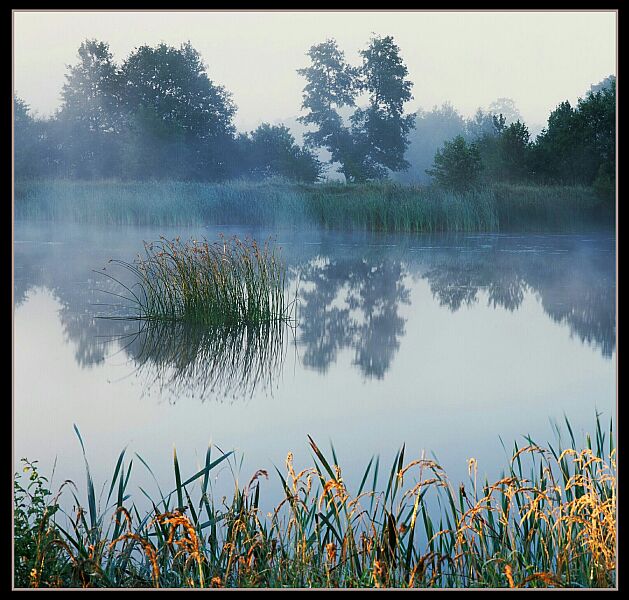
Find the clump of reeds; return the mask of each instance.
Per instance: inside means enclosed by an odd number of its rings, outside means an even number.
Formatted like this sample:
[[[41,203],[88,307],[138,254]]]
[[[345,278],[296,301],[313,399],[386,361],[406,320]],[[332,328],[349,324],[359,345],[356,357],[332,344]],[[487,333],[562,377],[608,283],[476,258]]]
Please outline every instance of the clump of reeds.
[[[286,270],[274,247],[267,241],[262,245],[252,239],[241,240],[235,236],[210,243],[206,240],[168,240],[162,237],[159,241],[144,244],[145,253],[131,263],[119,260],[111,261],[124,267],[138,278],[133,286],[124,286],[131,296],[126,299],[133,302],[136,310],[135,318],[151,321],[183,322],[206,326],[258,325],[288,319],[290,307],[285,296]]]
[[[422,455],[409,461],[402,446],[381,483],[378,458],[370,460],[356,489],[347,485],[334,450],[328,458],[311,438],[312,464],[299,472],[289,452],[284,473],[276,468],[285,498],[265,518],[260,509],[260,483],[269,473],[258,469],[243,488],[237,482],[231,499],[214,500],[211,472],[226,460],[233,473],[232,452],[213,457],[209,447],[204,467],[184,481],[175,451],[173,461],[176,489],[151,500],[152,510],[143,516],[129,499],[128,486],[133,460],[120,453],[103,510],[98,510],[95,489],[86,459],[88,509],[83,509],[74,484],[69,483],[74,508],[63,525],[56,497],[45,508],[47,537],[34,549],[16,538],[21,560],[17,587],[42,586],[83,587],[437,587],[442,588],[615,587],[616,578],[616,454],[610,425],[608,442],[598,420],[594,445],[589,436],[579,449],[567,421],[572,447],[563,450],[561,444],[541,446],[529,439],[525,447],[514,445],[512,457],[499,481],[479,483],[476,460],[469,460],[470,482],[453,485],[440,465]],[[35,518],[28,529],[22,518],[21,537],[41,526]],[[26,514],[29,508],[21,495],[20,514]]]

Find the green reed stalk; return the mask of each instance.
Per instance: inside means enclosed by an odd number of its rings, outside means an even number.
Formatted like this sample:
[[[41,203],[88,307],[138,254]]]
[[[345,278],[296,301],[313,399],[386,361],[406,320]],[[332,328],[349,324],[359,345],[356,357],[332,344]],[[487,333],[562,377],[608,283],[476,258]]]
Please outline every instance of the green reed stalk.
[[[605,433],[597,414],[596,436],[579,447],[566,420],[571,442],[565,449],[558,427],[556,444],[539,445],[528,437],[526,446],[515,445],[506,469],[495,483],[479,481],[476,460],[469,459],[470,481],[453,485],[440,465],[422,455],[408,459],[404,446],[395,456],[383,487],[379,481],[379,460],[370,460],[355,491],[346,483],[333,447],[328,457],[311,438],[312,465],[298,471],[289,452],[283,472],[276,467],[285,498],[265,517],[260,510],[260,481],[269,477],[266,470],[257,470],[243,487],[235,482],[232,498],[215,499],[210,474],[224,462],[234,474],[238,466],[231,452],[212,457],[213,448],[208,448],[204,467],[187,478],[174,453],[175,489],[154,499],[140,487],[153,508],[142,517],[128,492],[133,461],[123,451],[119,456],[105,501],[97,498],[86,460],[89,521],[74,483],[63,483],[72,493],[73,512],[64,512],[40,483],[30,498],[16,476],[16,583],[18,587],[376,587],[406,588],[513,587],[591,588],[616,586],[616,453],[611,425]],[[43,481],[32,461],[26,463],[30,482]]]
[[[161,238],[158,242],[145,243],[145,253],[132,263],[118,260],[112,261],[131,272],[138,281],[126,290],[133,296],[127,299],[134,303],[137,309],[135,317],[142,320],[180,322],[208,326],[258,325],[289,319],[289,307],[286,301],[286,277],[284,264],[268,241],[261,246],[255,240],[234,237],[211,243],[194,240],[186,242]]]

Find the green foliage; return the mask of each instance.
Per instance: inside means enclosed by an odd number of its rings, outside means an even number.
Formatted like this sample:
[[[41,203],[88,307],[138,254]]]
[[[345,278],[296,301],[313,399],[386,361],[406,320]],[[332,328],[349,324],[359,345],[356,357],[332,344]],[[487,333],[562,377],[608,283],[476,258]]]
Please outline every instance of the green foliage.
[[[479,109],[473,118],[465,120],[447,105],[428,113],[404,114],[404,106],[412,97],[408,71],[391,36],[373,36],[361,53],[362,65],[350,66],[333,38],[309,48],[310,65],[297,71],[306,78],[300,122],[311,128],[304,134],[305,148],[299,148],[287,128],[262,124],[254,133],[237,135],[233,122],[236,109],[229,91],[211,80],[199,54],[188,41],[177,48],[164,43],[136,48],[117,66],[107,43],[90,38],[80,44],[77,63],[68,67],[59,112],[49,119],[34,119],[27,104],[20,98],[14,98],[15,150],[15,179],[70,178],[81,180],[118,179],[129,181],[163,180],[222,181],[243,177],[254,179],[279,177],[306,183],[318,181],[324,169],[312,151],[318,147],[331,153],[329,163],[339,164],[347,182],[354,183],[381,179],[407,170],[411,158],[415,170],[397,181],[420,182],[441,145],[459,135],[477,148],[483,167],[480,179],[486,185],[497,183],[594,186],[600,197],[610,198],[615,188],[616,82],[613,75],[598,83],[574,107],[566,100],[550,114],[547,126],[533,142],[511,98],[498,98],[486,112]],[[474,160],[461,163],[462,175],[455,183],[450,176],[436,180],[453,190],[475,185]],[[420,127],[412,137],[416,119]]]
[[[352,178],[354,146],[349,130],[344,124],[338,109],[355,106],[358,71],[346,63],[344,55],[333,38],[324,42],[311,47],[307,54],[311,62],[309,67],[296,70],[299,74],[306,78],[307,82],[304,88],[302,106],[308,112],[297,120],[304,124],[314,126],[314,130],[305,133],[304,138],[308,148],[325,148],[331,155],[331,162],[339,162],[347,180]]]
[[[493,146],[493,153],[489,152],[484,153],[485,159],[484,163],[487,180],[511,183],[516,183],[529,180],[532,147],[530,142],[528,128],[518,120],[507,126],[504,125],[504,121],[497,124],[498,135],[493,138],[484,138],[479,143],[482,149],[486,149],[487,145]]]
[[[209,79],[199,54],[188,42],[181,45],[178,49],[163,43],[153,47],[142,45],[129,55],[121,67],[121,76],[124,82],[124,98],[126,108],[132,112],[141,107],[152,112],[191,138],[200,140],[213,138],[233,132],[232,120],[235,110],[230,94],[221,86],[216,85]]]
[[[433,177],[438,184],[448,189],[460,192],[471,189],[478,185],[481,172],[483,167],[477,145],[473,143],[468,144],[460,134],[450,142],[445,142],[444,147],[435,154],[433,169],[426,172]]]
[[[502,112],[492,115],[478,111],[474,118],[466,123],[465,137],[472,140],[478,151],[482,165],[482,181],[490,185],[495,183],[593,186],[600,197],[608,200],[612,198],[615,186],[615,78],[610,77],[591,89],[585,100],[580,98],[575,108],[567,101],[563,102],[550,114],[547,126],[535,140],[531,141],[527,126],[519,119],[516,108],[504,98],[493,104],[491,109]],[[453,147],[454,139],[435,154],[435,169],[431,172],[438,184],[452,188],[463,183],[454,182],[451,174],[459,170],[464,181],[468,163],[462,159],[465,153],[460,139]],[[443,155],[446,148],[452,150],[458,146],[461,161],[452,160],[446,167]]]
[[[56,499],[49,499],[52,494],[48,488],[48,480],[38,472],[37,461],[22,459],[23,467],[22,474],[15,473],[13,494],[14,502],[14,581],[15,587],[23,588],[32,587],[50,587],[58,586],[58,575],[65,565],[58,546],[54,545],[58,532],[55,526],[55,516],[59,508]],[[27,483],[23,482],[26,477]]]
[[[267,470],[261,468],[238,484],[237,462],[232,452],[216,454],[211,446],[207,449],[204,467],[187,477],[175,451],[173,455],[174,488],[166,494],[157,483],[157,495],[140,490],[152,508],[141,514],[127,489],[134,461],[120,452],[103,510],[94,501],[94,486],[86,459],[88,512],[76,492],[71,496],[77,515],[66,514],[67,523],[53,525],[58,547],[64,549],[50,566],[62,575],[49,583],[58,587],[247,588],[507,588],[613,588],[616,584],[616,467],[617,455],[611,421],[606,431],[597,413],[595,434],[578,443],[567,419],[565,429],[555,424],[556,442],[538,445],[529,435],[525,447],[514,443],[499,481],[480,480],[475,459],[468,460],[470,480],[454,483],[436,461],[409,455],[404,444],[396,453],[388,471],[381,472],[377,456],[368,461],[358,485],[348,485],[333,446],[327,454],[309,437],[312,457],[305,469],[295,468],[290,451],[283,471],[276,467],[277,483],[284,492],[281,502],[265,516],[260,509],[261,481],[270,478]],[[233,496],[220,499],[212,488],[213,475],[219,465],[228,466],[235,480]],[[134,455],[152,475],[150,467],[138,453]],[[567,433],[570,442],[565,447],[562,437]]]
[[[413,84],[407,79],[408,71],[400,56],[400,50],[391,36],[381,37],[376,36],[372,38],[367,49],[360,52],[363,60],[360,83],[361,89],[369,95],[369,107],[365,109],[357,109],[351,119],[353,135],[360,140],[364,140],[365,150],[365,172],[362,179],[383,178],[388,171],[398,171],[407,169],[409,164],[403,157],[408,144],[408,135],[414,124],[414,115],[403,115],[404,104],[412,99],[411,90]]]
[[[345,61],[343,52],[339,50],[335,40],[330,40],[312,47],[308,53],[312,66],[297,70],[307,81],[304,91],[302,107],[309,112],[299,119],[303,124],[316,126],[316,130],[305,133],[306,143],[311,147],[324,148],[330,152],[330,163],[339,163],[347,182],[359,182],[386,177],[388,170],[397,171],[409,167],[403,156],[408,144],[408,134],[413,125],[414,115],[403,115],[403,105],[412,98],[410,91],[412,83],[406,79],[408,71],[391,36],[381,37],[372,37],[367,49],[361,51],[362,63],[360,68],[351,67]],[[370,101],[367,108],[356,108],[350,118],[350,126],[345,125],[338,109],[345,107],[355,107],[356,95],[366,93]]]
[[[579,99],[576,107],[572,107],[568,101],[562,103],[550,114],[547,127],[539,136],[534,147],[535,169],[537,178],[543,181],[553,181],[564,183],[591,185],[600,176],[599,184],[607,179],[615,182],[616,94],[615,80],[611,80],[609,85],[587,95],[585,99]]]
[[[86,180],[116,177],[123,180],[172,179],[195,181],[214,181],[250,175],[254,178],[279,176],[301,181],[317,181],[322,167],[312,153],[298,146],[285,128],[262,127],[249,145],[235,135],[233,120],[236,109],[229,92],[210,79],[199,54],[188,42],[177,48],[161,43],[154,47],[144,45],[134,49],[121,65],[115,65],[107,43],[87,39],[80,45],[77,64],[69,67],[62,93],[62,106],[56,115],[48,120],[36,121],[30,116],[27,105],[17,97],[15,101],[16,150],[16,177],[20,179],[55,176]],[[260,148],[266,142],[270,143],[268,148]]]
[[[411,166],[407,171],[402,171],[394,175],[394,180],[406,183],[428,183],[429,177],[424,173],[432,166],[435,154],[445,141],[452,140],[458,135],[466,136],[467,121],[451,104],[445,103],[440,107],[435,106],[431,111],[418,110],[415,114],[415,127],[409,133],[409,145],[405,155]]]
[[[298,147],[287,126],[272,126],[267,123],[263,123],[249,135],[241,135],[238,140],[242,154],[240,158],[248,173],[251,178],[257,180],[275,177],[282,177],[292,181],[315,182],[320,178],[322,170],[322,164],[310,150]]]
[[[234,132],[232,120],[236,110],[229,93],[209,79],[199,54],[188,42],[176,48],[162,43],[155,47],[143,46],[136,49],[122,64],[120,72],[124,84],[123,93],[125,118],[130,121],[129,135],[125,142],[134,148],[141,147],[142,163],[136,171],[136,176],[170,177],[177,173],[188,179],[219,179],[226,174],[222,163],[221,148],[229,145]]]

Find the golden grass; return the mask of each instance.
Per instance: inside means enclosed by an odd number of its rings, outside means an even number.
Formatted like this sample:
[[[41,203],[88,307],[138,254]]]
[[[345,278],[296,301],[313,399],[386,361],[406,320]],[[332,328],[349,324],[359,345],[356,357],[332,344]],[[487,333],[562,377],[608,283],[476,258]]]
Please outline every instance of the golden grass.
[[[313,464],[297,470],[292,453],[288,454],[283,472],[276,470],[285,496],[265,518],[259,509],[260,481],[269,474],[260,468],[242,489],[236,486],[231,500],[214,503],[208,473],[232,454],[223,454],[213,462],[209,450],[205,468],[183,483],[175,453],[176,490],[153,503],[153,512],[141,517],[134,505],[124,506],[128,476],[121,453],[109,493],[118,485],[118,499],[108,527],[103,516],[88,524],[83,510],[68,516],[70,526],[55,525],[55,543],[65,551],[46,567],[44,581],[31,574],[21,585],[85,587],[351,587],[406,588],[508,587],[512,588],[615,587],[616,575],[616,451],[611,442],[607,445],[598,421],[595,447],[588,436],[585,447],[541,446],[532,441],[522,449],[515,446],[507,468],[497,481],[479,483],[477,460],[469,459],[469,482],[454,485],[439,464],[422,456],[405,461],[405,447],[397,453],[383,485],[379,485],[379,460],[370,460],[358,489],[349,489],[333,450],[330,461],[312,439]],[[194,502],[194,483],[201,484]],[[177,505],[171,506],[176,493]]]

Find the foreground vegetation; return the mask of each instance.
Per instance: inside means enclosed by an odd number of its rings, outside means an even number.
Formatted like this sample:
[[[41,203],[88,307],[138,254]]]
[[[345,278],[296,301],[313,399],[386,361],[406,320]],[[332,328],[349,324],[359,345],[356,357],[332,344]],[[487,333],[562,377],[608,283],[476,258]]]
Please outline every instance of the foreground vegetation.
[[[301,185],[279,180],[260,183],[241,181],[226,183],[162,182],[120,182],[116,181],[82,182],[57,180],[53,181],[17,181],[15,188],[15,219],[118,225],[191,225],[198,224],[231,225],[242,224],[275,227],[309,226],[326,228],[392,232],[434,232],[569,231],[596,226],[614,226],[614,200],[598,194],[591,188],[575,186],[532,186],[503,184],[457,193],[434,187],[379,183],[349,185],[336,183]]]
[[[86,458],[87,508],[73,482],[67,480],[53,497],[35,462],[24,461],[24,474],[15,476],[15,586],[22,587],[615,587],[616,557],[616,454],[611,427],[605,432],[597,416],[595,437],[578,446],[566,420],[571,445],[563,449],[559,427],[556,443],[543,446],[528,438],[525,446],[514,445],[512,457],[499,481],[479,483],[475,459],[468,460],[470,481],[454,486],[438,463],[422,456],[409,460],[403,446],[382,480],[377,458],[369,461],[357,490],[348,489],[333,448],[327,457],[311,438],[312,466],[298,471],[289,452],[283,474],[276,468],[285,498],[265,518],[260,509],[260,480],[269,476],[265,470],[256,471],[244,488],[236,484],[232,499],[217,500],[212,491],[211,475],[221,463],[232,465],[232,452],[213,456],[209,447],[204,468],[184,481],[175,451],[173,463],[176,489],[151,500],[152,511],[141,515],[128,492],[134,459],[149,467],[139,455],[132,459],[121,451],[105,498],[98,500]],[[71,495],[72,512],[62,510],[62,494]]]

